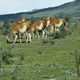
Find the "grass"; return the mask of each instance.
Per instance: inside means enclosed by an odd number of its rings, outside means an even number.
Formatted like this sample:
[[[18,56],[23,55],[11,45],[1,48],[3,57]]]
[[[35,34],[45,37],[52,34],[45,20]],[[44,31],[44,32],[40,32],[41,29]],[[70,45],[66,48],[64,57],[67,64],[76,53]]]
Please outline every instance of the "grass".
[[[52,39],[52,37],[50,37],[49,36],[48,41],[47,43],[43,43],[41,39],[40,40],[36,39],[33,40],[31,44],[29,43],[21,43],[23,44],[16,43],[15,45],[9,44],[7,44],[5,40],[5,36],[1,35],[0,36],[0,43],[3,48],[8,51],[10,51],[10,53],[14,56],[11,59],[13,60],[13,64],[8,64],[10,65],[4,64],[2,64],[2,67],[7,70],[4,70],[2,74],[1,76],[0,74],[0,80],[48,80],[52,79],[61,80],[77,80],[76,66],[75,63],[75,56],[74,51],[77,50],[79,54],[80,52],[80,35],[77,30],[75,31],[70,35],[67,35],[66,38],[62,39]],[[20,59],[22,55],[24,59],[22,60],[20,60]],[[54,41],[54,44],[51,44],[51,41]]]

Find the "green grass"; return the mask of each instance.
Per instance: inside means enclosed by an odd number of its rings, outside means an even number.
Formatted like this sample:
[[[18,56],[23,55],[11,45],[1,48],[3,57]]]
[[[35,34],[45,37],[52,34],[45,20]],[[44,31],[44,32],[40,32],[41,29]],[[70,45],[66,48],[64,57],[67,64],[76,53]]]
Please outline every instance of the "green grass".
[[[6,65],[8,64],[2,64],[3,68],[10,69],[8,70],[4,70],[2,75],[0,75],[0,80],[12,80],[13,74],[14,68],[15,70],[15,65],[17,65],[17,68],[16,66],[17,72],[16,70],[14,75],[17,79],[18,80],[48,80],[52,79],[61,80],[77,80],[76,65],[75,60],[75,56],[74,51],[77,50],[79,54],[80,52],[80,35],[78,31],[77,30],[73,32],[72,35],[67,35],[66,38],[62,39],[52,39],[52,37],[48,38],[48,43],[44,43],[43,45],[41,38],[40,40],[36,39],[32,40],[32,41],[31,45],[30,43],[21,43],[23,44],[16,43],[15,45],[9,44],[7,44],[5,40],[5,36],[1,35],[0,36],[0,43],[2,47],[6,50],[10,51],[10,53],[14,56],[10,59],[12,59],[14,63],[12,64]],[[20,62],[20,57],[22,54],[24,58],[25,59],[21,61],[21,65],[18,65]],[[54,44],[51,44],[51,41],[54,41]],[[9,70],[11,69],[11,71]]]

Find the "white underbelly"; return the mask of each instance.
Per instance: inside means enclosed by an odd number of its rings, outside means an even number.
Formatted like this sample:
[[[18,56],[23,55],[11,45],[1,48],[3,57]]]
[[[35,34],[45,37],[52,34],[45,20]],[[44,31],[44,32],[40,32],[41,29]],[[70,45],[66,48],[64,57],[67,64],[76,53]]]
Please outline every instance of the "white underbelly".
[[[46,27],[47,26],[51,25],[50,24],[50,19],[49,21],[48,19]]]
[[[43,27],[43,23],[41,23],[39,27],[38,25],[38,29],[41,30],[42,30]]]
[[[55,24],[56,27],[60,27],[63,23],[61,20],[58,24]]]
[[[26,32],[27,26],[22,27],[24,28],[19,29],[19,32],[22,33]]]
[[[63,23],[61,20],[58,24],[55,24],[55,31],[58,31],[59,33],[60,29],[60,28]]]

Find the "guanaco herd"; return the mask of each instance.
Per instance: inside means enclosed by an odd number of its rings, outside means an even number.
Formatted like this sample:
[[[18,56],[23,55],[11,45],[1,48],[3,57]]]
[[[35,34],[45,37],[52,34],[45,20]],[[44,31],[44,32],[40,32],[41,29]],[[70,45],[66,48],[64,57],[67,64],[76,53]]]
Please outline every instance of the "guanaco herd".
[[[52,16],[48,16],[44,17],[39,20],[32,21],[26,18],[20,18],[16,19],[13,25],[12,29],[12,33],[14,37],[14,39],[13,43],[15,44],[17,39],[19,38],[20,40],[20,44],[22,42],[21,39],[22,39],[22,35],[25,35],[26,41],[26,42],[30,42],[31,44],[32,40],[32,37],[34,40],[35,36],[35,33],[33,32],[36,32],[36,36],[39,38],[40,38],[39,31],[41,31],[41,38],[43,39],[47,39],[48,34],[61,31],[64,31],[64,29],[67,29],[67,23],[66,19],[57,19],[56,17]],[[63,26],[62,30],[60,30],[61,26]]]

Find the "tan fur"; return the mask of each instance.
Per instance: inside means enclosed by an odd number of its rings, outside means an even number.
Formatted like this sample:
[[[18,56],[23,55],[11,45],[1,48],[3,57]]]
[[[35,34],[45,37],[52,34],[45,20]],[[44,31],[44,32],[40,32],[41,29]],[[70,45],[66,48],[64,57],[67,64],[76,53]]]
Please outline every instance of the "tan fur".
[[[48,35],[46,34],[53,33],[56,31],[56,27],[61,27],[62,24],[64,27],[65,28],[67,28],[67,21],[64,19],[58,19],[52,16],[46,16],[48,17],[44,17],[43,20],[45,21],[46,25],[46,27],[44,31],[45,31],[46,36]],[[50,20],[50,23],[47,27],[47,21]],[[65,30],[60,30],[63,31]]]
[[[55,26],[53,24],[54,21],[56,21],[56,18],[53,16],[47,16],[43,18],[43,19],[45,23],[46,28],[44,29],[45,35],[44,39],[46,39],[48,34],[51,33],[55,32],[54,31]],[[46,23],[49,22],[48,24]]]
[[[67,21],[64,19],[55,19],[57,20],[53,21],[52,25],[56,28],[57,27],[61,27],[62,24],[66,30],[67,26]],[[64,31],[63,29],[62,31]]]
[[[37,35],[38,39],[40,37],[38,31],[38,30],[42,30],[43,31],[42,29],[46,26],[44,26],[44,21],[42,20],[35,20],[37,21],[33,21],[31,24],[31,26],[27,32],[32,33],[33,33],[33,37],[34,35],[34,31],[36,30]]]
[[[19,18],[16,20],[15,21],[12,28],[12,32],[15,38],[14,39],[14,43],[15,43],[19,33],[20,41],[21,44],[21,34],[24,34],[25,33],[27,37],[27,40],[25,41],[30,41],[31,43],[31,36],[33,35],[34,37],[34,34],[33,34],[36,29],[37,31],[38,37],[39,35],[38,30],[42,30],[42,39],[43,39],[47,38],[47,34],[55,32],[56,27],[60,27],[62,25],[65,27],[63,28],[67,28],[67,21],[64,19],[58,19],[52,16],[47,16],[41,19],[42,20],[38,20],[32,21],[32,22],[27,19],[23,18]]]
[[[16,20],[12,28],[12,32],[15,38],[14,39],[14,43],[15,43],[18,36],[17,34],[19,34],[20,40],[20,44],[21,42],[21,34],[27,33],[27,30],[30,26],[31,22],[29,21],[24,20],[26,19],[20,19]]]

